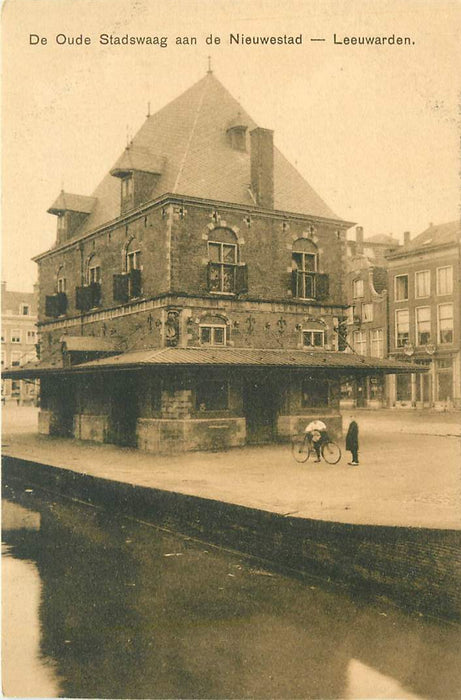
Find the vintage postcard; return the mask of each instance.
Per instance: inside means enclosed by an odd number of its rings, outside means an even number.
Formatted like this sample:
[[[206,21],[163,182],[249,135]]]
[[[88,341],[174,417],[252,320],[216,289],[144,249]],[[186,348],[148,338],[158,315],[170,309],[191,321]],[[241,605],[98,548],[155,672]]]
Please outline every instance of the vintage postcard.
[[[2,11],[2,555],[2,693],[8,697],[157,698],[460,698],[461,545],[460,471],[461,403],[460,49],[461,3],[452,0],[54,0],[4,0]]]

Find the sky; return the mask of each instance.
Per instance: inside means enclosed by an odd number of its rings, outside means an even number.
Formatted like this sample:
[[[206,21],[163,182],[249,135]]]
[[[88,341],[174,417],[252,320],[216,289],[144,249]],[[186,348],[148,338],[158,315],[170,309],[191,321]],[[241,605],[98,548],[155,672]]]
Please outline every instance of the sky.
[[[2,15],[3,120],[2,125],[2,277],[10,290],[31,291],[36,278],[36,266],[30,258],[52,247],[56,237],[56,218],[46,212],[61,191],[90,195],[144,121],[149,107],[152,114],[204,76],[210,55],[213,72],[259,125],[274,130],[274,142],[339,217],[363,226],[366,236],[388,232],[401,239],[405,230],[417,235],[430,225],[460,218],[460,52],[461,1],[434,0],[243,0],[5,0]],[[302,45],[229,45],[229,34],[302,36]],[[98,37],[102,34],[168,37],[167,47],[101,45]],[[344,36],[410,36],[411,45],[346,45]],[[176,45],[177,37],[196,37],[197,45]],[[57,35],[72,38],[74,43],[57,44]],[[74,39],[88,37],[92,43],[77,45]],[[40,37],[39,44],[31,44],[30,34]],[[205,42],[212,33],[213,45]]]

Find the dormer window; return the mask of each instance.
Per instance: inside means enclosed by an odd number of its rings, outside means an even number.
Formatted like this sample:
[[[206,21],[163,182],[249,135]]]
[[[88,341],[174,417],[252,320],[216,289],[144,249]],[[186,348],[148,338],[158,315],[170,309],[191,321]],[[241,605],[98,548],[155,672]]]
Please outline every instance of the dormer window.
[[[57,216],[57,228],[58,234],[61,234],[65,232],[66,226],[66,222],[64,213],[61,214]]]
[[[124,199],[133,195],[134,186],[133,179],[132,175],[128,175],[121,180],[121,188],[122,198]]]
[[[246,144],[247,137],[246,136],[248,126],[239,112],[238,114],[230,123],[227,128],[227,134],[230,145],[234,150],[247,151]]]

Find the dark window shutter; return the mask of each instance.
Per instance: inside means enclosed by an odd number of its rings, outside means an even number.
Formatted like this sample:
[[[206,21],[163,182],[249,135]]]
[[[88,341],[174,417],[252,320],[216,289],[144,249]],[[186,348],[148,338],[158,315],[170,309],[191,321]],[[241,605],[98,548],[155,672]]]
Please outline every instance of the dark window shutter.
[[[239,265],[236,269],[236,293],[240,294],[248,292],[248,269],[246,264],[242,264],[244,265]]]
[[[298,294],[298,273],[297,269],[292,271],[291,280],[292,296],[297,298]]]
[[[79,310],[83,310],[83,287],[76,287],[76,308]]]
[[[57,295],[46,296],[45,303],[45,315],[48,317],[55,317],[59,315],[58,308]]]
[[[101,283],[91,283],[89,288],[90,290],[90,308],[96,307],[101,305]]]
[[[58,315],[62,315],[66,313],[67,312],[67,308],[68,302],[66,293],[62,292],[58,292],[56,296],[57,298],[57,307]]]
[[[94,295],[93,284],[88,286],[82,286],[76,288],[76,308],[81,311],[87,311],[92,308],[95,304],[93,302],[93,293]]]
[[[113,295],[114,301],[122,303],[126,303],[128,300],[128,275],[124,274],[113,274]]]
[[[318,273],[316,276],[316,296],[315,294],[317,300],[323,300],[329,297],[329,275],[324,273]]]
[[[130,271],[131,291],[130,297],[137,297],[141,296],[141,269],[134,269]]]

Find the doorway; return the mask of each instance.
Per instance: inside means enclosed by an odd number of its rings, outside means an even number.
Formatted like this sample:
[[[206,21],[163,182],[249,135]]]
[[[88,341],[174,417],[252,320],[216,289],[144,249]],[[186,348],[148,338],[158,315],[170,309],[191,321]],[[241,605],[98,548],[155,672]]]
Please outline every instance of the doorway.
[[[116,374],[112,380],[110,388],[110,417],[109,430],[110,442],[123,446],[137,446],[136,430],[138,414],[139,410],[138,405],[138,384],[136,375],[130,372],[121,372]]]
[[[266,376],[261,376],[257,377],[248,377],[244,383],[243,392],[243,402],[244,414],[246,419],[247,435],[247,444],[263,444],[273,442],[276,436],[276,422],[278,402],[278,392],[272,380]]]

